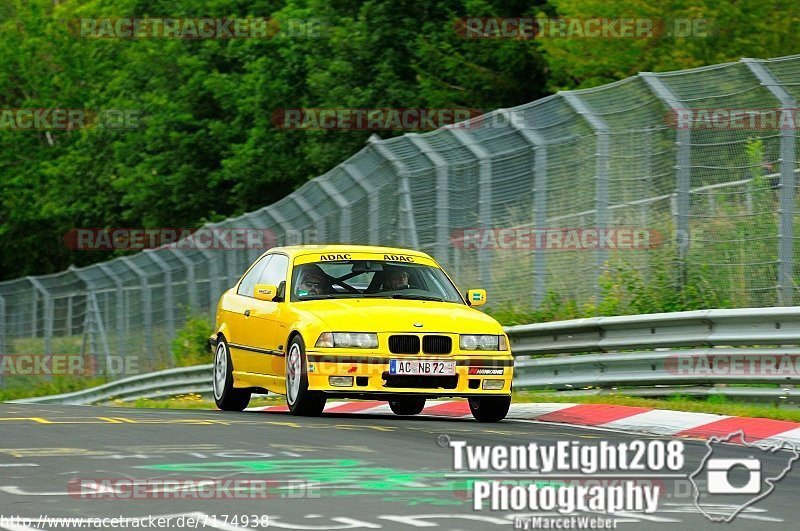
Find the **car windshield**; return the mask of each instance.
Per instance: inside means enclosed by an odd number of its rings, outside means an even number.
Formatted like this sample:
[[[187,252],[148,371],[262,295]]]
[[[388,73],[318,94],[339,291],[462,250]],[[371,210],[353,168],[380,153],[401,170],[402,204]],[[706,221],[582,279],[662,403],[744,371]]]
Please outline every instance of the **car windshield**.
[[[458,291],[440,268],[425,265],[375,260],[344,260],[309,263],[296,266],[292,276],[292,300],[296,301],[337,298],[387,298],[441,301],[446,302],[463,303]]]

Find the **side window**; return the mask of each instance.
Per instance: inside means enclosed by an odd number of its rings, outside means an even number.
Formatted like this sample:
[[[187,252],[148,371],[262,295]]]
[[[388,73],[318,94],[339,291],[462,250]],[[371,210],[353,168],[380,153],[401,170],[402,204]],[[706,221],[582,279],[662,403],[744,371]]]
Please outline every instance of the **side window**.
[[[249,297],[253,297],[255,285],[257,284],[269,262],[274,255],[267,255],[261,259],[252,267],[242,280],[236,294]]]
[[[275,254],[264,271],[258,283],[263,284],[274,285],[278,287],[277,295],[282,298],[284,295],[286,278],[288,269],[289,261],[287,256],[279,254]]]

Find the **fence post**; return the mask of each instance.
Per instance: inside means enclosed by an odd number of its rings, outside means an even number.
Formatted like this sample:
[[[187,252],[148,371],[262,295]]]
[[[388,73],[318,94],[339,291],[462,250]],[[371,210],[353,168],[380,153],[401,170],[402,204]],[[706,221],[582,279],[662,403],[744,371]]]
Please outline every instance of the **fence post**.
[[[164,276],[163,288],[166,317],[166,325],[170,342],[175,338],[175,327],[174,318],[175,306],[174,301],[171,270],[163,259],[156,252],[151,249],[146,249],[145,253],[161,270]]]
[[[200,249],[199,251],[208,262],[209,301],[209,313],[212,324],[213,324],[215,317],[215,310],[221,291],[219,287],[221,274],[219,261],[216,258],[214,251],[207,249]]]
[[[569,91],[564,91],[559,93],[573,110],[584,118],[594,131],[596,138],[596,163],[595,176],[596,180],[595,197],[595,227],[599,235],[604,234],[608,227],[609,187],[610,131],[608,124],[589,107],[576,93]],[[595,286],[598,304],[601,296],[600,279],[604,271],[609,251],[599,244],[596,254],[596,282]],[[602,242],[602,236],[598,239]]]
[[[689,127],[677,128],[676,139],[676,198],[675,203],[676,239],[679,262],[679,283],[681,287],[685,286],[687,271],[687,256],[690,243],[689,221],[690,217],[691,157],[691,131]],[[674,93],[656,74],[643,72],[639,74],[656,96],[673,112],[677,113],[682,110],[680,101]]]
[[[259,218],[258,213],[266,213],[265,208],[258,211],[245,214],[239,218],[235,219],[241,219],[245,221],[249,224],[249,228],[263,230],[264,228],[265,222]],[[247,264],[246,262],[245,268],[249,266],[252,262],[267,250],[266,248],[262,249],[256,249],[248,248],[244,250]]]
[[[148,281],[147,276],[142,269],[137,266],[129,257],[122,257],[118,259],[124,264],[139,278],[142,292],[143,322],[145,344],[145,348],[149,356],[155,361],[155,355],[152,325],[152,299],[151,288]]]
[[[5,355],[9,353],[6,348],[6,301],[4,297],[0,296],[0,355]],[[2,380],[2,372],[0,372],[0,383]]]
[[[793,279],[794,203],[796,181],[794,172],[795,162],[795,127],[781,127],[780,138],[780,190],[779,205],[777,297],[779,306],[791,306],[793,302],[793,295],[794,283]],[[797,109],[797,103],[764,65],[765,61],[745,58],[741,60],[757,78],[760,82],[781,104],[781,117],[786,113],[791,117]],[[793,119],[788,122],[794,124]],[[779,123],[786,123],[782,119]]]
[[[492,230],[492,165],[489,152],[477,143],[462,130],[455,128],[446,129],[460,143],[469,149],[479,162],[479,187],[478,208],[479,226],[483,231]],[[487,291],[491,291],[492,254],[490,250],[481,248],[478,252],[479,260],[479,279]]]
[[[289,196],[294,202],[308,217],[312,219],[319,240],[328,241],[324,218],[318,214],[307,200],[300,194],[300,190],[299,190]],[[302,240],[302,232],[300,235],[300,243],[304,243]]]
[[[186,278],[187,292],[189,299],[189,306],[195,309],[199,309],[199,305],[195,288],[195,266],[193,261],[186,256],[183,252],[172,247],[166,249],[173,254],[183,265],[186,269]]]
[[[497,113],[505,118],[510,127],[514,128],[531,145],[534,155],[533,205],[534,213],[534,231],[539,231],[546,228],[547,222],[547,148],[545,138],[526,123],[524,117],[509,109],[501,109]],[[546,259],[544,249],[535,248],[533,254],[534,260],[533,277],[534,275],[533,308],[539,308],[543,301],[546,293]],[[538,242],[538,237],[533,240]]]
[[[42,296],[44,300],[44,354],[48,356],[52,354],[52,343],[54,312],[54,303],[51,295],[42,283],[36,277],[28,276],[27,279]],[[36,315],[34,315],[34,324],[36,321]]]
[[[110,351],[104,326],[102,320],[102,315],[96,301],[96,284],[89,274],[87,276],[83,270],[71,265],[68,269],[80,279],[85,285],[86,294],[85,313],[84,320],[82,325],[83,331],[83,343],[86,344],[88,339],[90,355],[94,358],[96,367],[100,367],[97,351],[93,348],[94,342],[94,333],[97,332],[100,337],[105,355],[106,374],[111,364],[110,359]],[[98,330],[91,330],[87,329],[87,324],[91,322],[92,314],[98,320],[97,324]]]
[[[409,245],[415,249],[419,248],[418,234],[414,214],[409,182],[405,165],[384,145],[379,137],[373,134],[368,140],[378,153],[379,153],[392,164],[400,178],[400,213],[404,215],[400,225],[401,229],[405,229],[401,238],[404,244]],[[409,239],[406,240],[405,232],[408,232]]]
[[[274,205],[271,205],[261,210],[266,214],[270,216],[281,228],[284,232],[284,244],[288,245],[287,237],[289,233],[296,230],[294,226],[288,222],[288,220],[274,208]],[[249,214],[244,217],[250,216]]]
[[[116,329],[118,354],[121,358],[125,355],[127,342],[125,337],[127,333],[125,324],[126,322],[125,316],[124,289],[122,282],[116,274],[111,270],[107,264],[103,263],[96,264],[102,272],[113,282],[116,288]]]
[[[364,190],[368,198],[369,220],[368,232],[370,245],[378,245],[380,240],[380,214],[379,193],[377,188],[373,186],[359,169],[344,161],[340,166],[344,172],[348,174],[354,181],[358,185]]]
[[[351,243],[351,205],[346,199],[332,184],[320,177],[313,181],[319,185],[323,192],[335,202],[340,211],[340,224],[339,235],[340,243]]]
[[[430,146],[425,137],[415,133],[411,133],[406,136],[435,167],[436,181],[436,258],[440,263],[449,265],[450,259],[450,251],[448,230],[450,226],[449,219],[449,166],[442,156]]]

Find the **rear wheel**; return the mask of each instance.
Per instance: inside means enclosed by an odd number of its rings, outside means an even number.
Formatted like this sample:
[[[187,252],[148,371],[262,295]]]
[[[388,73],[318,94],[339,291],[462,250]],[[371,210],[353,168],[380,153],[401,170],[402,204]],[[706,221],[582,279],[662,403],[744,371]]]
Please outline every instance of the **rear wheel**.
[[[476,397],[468,399],[470,410],[474,418],[480,422],[497,422],[505,418],[510,408],[511,400],[511,396],[486,396],[484,397]]]
[[[398,415],[415,415],[420,413],[424,409],[426,402],[426,398],[404,397],[389,401],[389,406],[394,413]]]
[[[215,402],[218,408],[225,411],[241,411],[245,409],[249,403],[252,394],[248,390],[237,389],[233,387],[233,368],[228,345],[224,338],[220,338],[218,342],[215,355],[213,381],[213,389]]]
[[[326,401],[326,396],[321,392],[308,390],[307,365],[304,342],[301,336],[296,335],[291,342],[286,357],[286,400],[291,414],[301,416],[319,416],[323,411]]]

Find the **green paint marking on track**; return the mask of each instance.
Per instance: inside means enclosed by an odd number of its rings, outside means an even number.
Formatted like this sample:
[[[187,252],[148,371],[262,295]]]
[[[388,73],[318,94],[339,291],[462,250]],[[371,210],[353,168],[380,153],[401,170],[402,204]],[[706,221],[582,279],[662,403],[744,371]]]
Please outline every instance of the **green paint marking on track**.
[[[405,502],[409,505],[461,505],[467,502],[475,480],[467,478],[461,479],[444,478],[445,471],[411,471],[385,467],[373,467],[370,463],[352,459],[297,459],[293,460],[256,460],[147,465],[136,468],[174,472],[249,474],[279,475],[315,484],[321,495],[339,497],[391,493],[396,495],[384,497],[385,501]],[[555,485],[553,481],[543,482],[532,480],[516,480],[517,484]],[[432,497],[431,493],[448,493],[454,495],[453,499]],[[408,492],[409,496],[399,495]],[[413,496],[420,492],[422,496]]]

